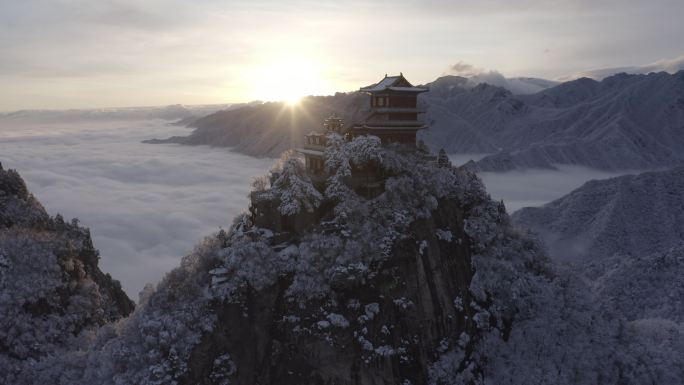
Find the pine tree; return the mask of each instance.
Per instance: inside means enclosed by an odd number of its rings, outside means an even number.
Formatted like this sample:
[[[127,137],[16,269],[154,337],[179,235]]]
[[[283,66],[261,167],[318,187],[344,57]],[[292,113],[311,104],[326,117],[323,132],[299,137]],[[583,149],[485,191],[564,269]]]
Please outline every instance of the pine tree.
[[[293,157],[286,160],[278,177],[273,183],[274,190],[280,193],[281,204],[278,210],[284,215],[294,215],[303,211],[312,212],[320,205],[323,199],[322,195],[317,191],[306,174],[304,167],[299,160]]]
[[[452,166],[452,165],[444,149],[443,148],[439,150],[437,162],[439,168],[447,168]]]

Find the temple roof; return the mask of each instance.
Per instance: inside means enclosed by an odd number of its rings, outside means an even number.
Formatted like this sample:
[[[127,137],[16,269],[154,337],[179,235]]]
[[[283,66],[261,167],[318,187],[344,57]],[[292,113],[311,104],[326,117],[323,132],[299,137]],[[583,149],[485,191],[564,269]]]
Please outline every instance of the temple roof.
[[[426,88],[415,87],[402,76],[404,75],[400,73],[400,75],[394,76],[386,76],[381,81],[375,84],[368,86],[360,88],[360,91],[372,93],[385,91],[390,90],[390,91],[407,92],[424,92],[429,90]]]
[[[295,150],[299,153],[308,155],[319,156],[323,157],[325,154],[325,152],[321,150],[315,150],[303,148],[298,148]]]

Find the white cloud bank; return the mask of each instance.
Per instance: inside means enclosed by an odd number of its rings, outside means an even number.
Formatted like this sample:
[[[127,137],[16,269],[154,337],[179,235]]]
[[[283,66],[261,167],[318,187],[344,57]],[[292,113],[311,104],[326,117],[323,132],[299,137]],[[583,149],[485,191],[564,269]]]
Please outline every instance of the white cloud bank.
[[[523,207],[533,207],[540,206],[564,196],[590,180],[608,179],[620,175],[637,173],[640,171],[622,172],[608,172],[577,166],[570,166],[562,165],[556,170],[544,170],[540,169],[518,170],[506,172],[483,172],[478,174],[483,181],[489,193],[493,199],[504,201],[507,210],[509,215]],[[452,154],[448,156],[454,165],[461,165],[470,160],[479,160],[488,154]]]
[[[485,172],[479,174],[492,198],[504,201],[507,210],[510,214],[524,207],[537,207],[562,197],[591,180],[607,179],[628,173],[629,172],[620,173],[608,172],[576,166],[557,166],[559,170],[533,170],[513,171],[501,173]]]
[[[258,159],[231,152],[227,149],[202,146],[162,145],[142,144],[143,139],[188,134],[188,128],[172,126],[161,120],[127,121],[72,121],[65,123],[24,122],[20,119],[0,118],[0,160],[5,168],[16,168],[25,179],[30,189],[53,215],[59,212],[66,218],[78,217],[83,225],[90,227],[95,245],[101,252],[101,268],[120,281],[128,294],[134,299],[147,282],[156,282],[179,263],[181,257],[205,236],[231,224],[235,215],[247,208],[249,186],[252,176],[264,174],[274,161],[270,159]],[[493,198],[505,200],[508,211],[512,212],[524,206],[537,206],[563,196],[589,179],[601,179],[618,175],[576,167],[570,167],[557,171],[544,170],[503,173],[485,173],[481,175]],[[483,155],[451,155],[453,163],[460,164]]]
[[[38,123],[22,124],[16,120],[0,119],[0,160],[5,168],[15,168],[21,173],[31,190],[51,214],[61,213],[65,218],[78,217],[83,225],[90,227],[95,247],[101,251],[101,269],[120,281],[133,300],[146,283],[159,281],[164,274],[179,264],[180,258],[205,236],[231,224],[233,217],[247,208],[249,186],[252,176],[263,174],[274,162],[269,159],[258,159],[238,154],[219,148],[141,144],[142,139],[187,134],[188,128],[170,126],[164,121],[130,121],[88,122],[53,124]]]
[[[644,65],[619,67],[605,68],[581,72],[561,79],[563,81],[571,80],[583,77],[586,77],[598,80],[605,78],[618,73],[641,74],[645,74],[653,72],[662,72],[675,73],[684,69],[684,54],[675,58],[663,59]]]
[[[555,81],[538,78],[520,77],[508,78],[496,70],[488,70],[477,67],[471,64],[460,61],[455,64],[450,66],[446,73],[449,75],[455,75],[464,77],[468,79],[468,83],[473,87],[479,84],[484,83],[508,89],[508,90],[517,95],[533,94],[556,85],[560,83]]]

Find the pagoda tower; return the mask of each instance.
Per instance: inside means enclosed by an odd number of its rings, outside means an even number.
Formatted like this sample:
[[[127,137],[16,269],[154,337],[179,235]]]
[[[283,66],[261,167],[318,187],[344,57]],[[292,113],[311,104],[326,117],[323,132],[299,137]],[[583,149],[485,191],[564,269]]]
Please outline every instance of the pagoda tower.
[[[327,145],[328,134],[335,133],[340,135],[344,135],[344,121],[334,113],[331,116],[324,120],[323,124],[324,132],[312,132],[304,136],[304,148],[297,151],[304,155],[306,167],[310,174],[317,175],[323,174],[324,170],[325,156],[325,149]]]
[[[383,144],[398,143],[415,147],[416,141],[416,132],[426,127],[424,123],[418,119],[418,115],[426,111],[417,107],[417,98],[420,93],[428,91],[428,88],[413,86],[401,73],[397,76],[386,76],[379,82],[369,86],[360,88],[360,91],[369,94],[371,111],[364,123],[354,125],[351,131],[353,136],[372,135],[379,137]]]

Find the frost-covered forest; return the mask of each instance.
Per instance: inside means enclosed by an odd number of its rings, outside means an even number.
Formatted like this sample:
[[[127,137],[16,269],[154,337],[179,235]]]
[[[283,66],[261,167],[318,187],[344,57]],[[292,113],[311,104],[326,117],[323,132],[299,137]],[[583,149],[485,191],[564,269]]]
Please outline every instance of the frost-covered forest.
[[[572,274],[580,277],[585,281],[595,304],[610,314],[616,314],[626,321],[626,327],[639,331],[643,347],[662,347],[664,354],[677,356],[671,349],[682,344],[681,333],[682,329],[684,282],[682,275],[684,267],[684,235],[682,231],[684,192],[683,184],[684,168],[670,169],[589,182],[561,198],[540,207],[522,209],[513,215],[513,221],[521,228],[528,228],[541,236],[551,256]],[[681,360],[678,356],[674,363],[681,366]]]
[[[283,158],[268,175],[254,182],[253,205],[273,208],[267,213],[273,228],[257,226],[254,211],[236,217],[232,228],[209,236],[157,285],[145,288],[134,311],[116,283],[100,272],[87,229],[47,215],[15,171],[0,171],[0,269],[3,327],[0,336],[0,382],[15,384],[415,384],[679,384],[684,376],[679,273],[683,254],[677,248],[647,258],[637,255],[618,264],[609,258],[585,265],[585,272],[553,262],[533,234],[514,228],[502,203],[490,199],[477,175],[452,166],[444,155],[435,158],[422,151],[408,153],[382,146],[374,136],[345,141],[333,134],[326,152],[327,179],[323,188],[308,176],[301,161],[290,155]],[[371,189],[355,183],[354,174],[376,175]]]

